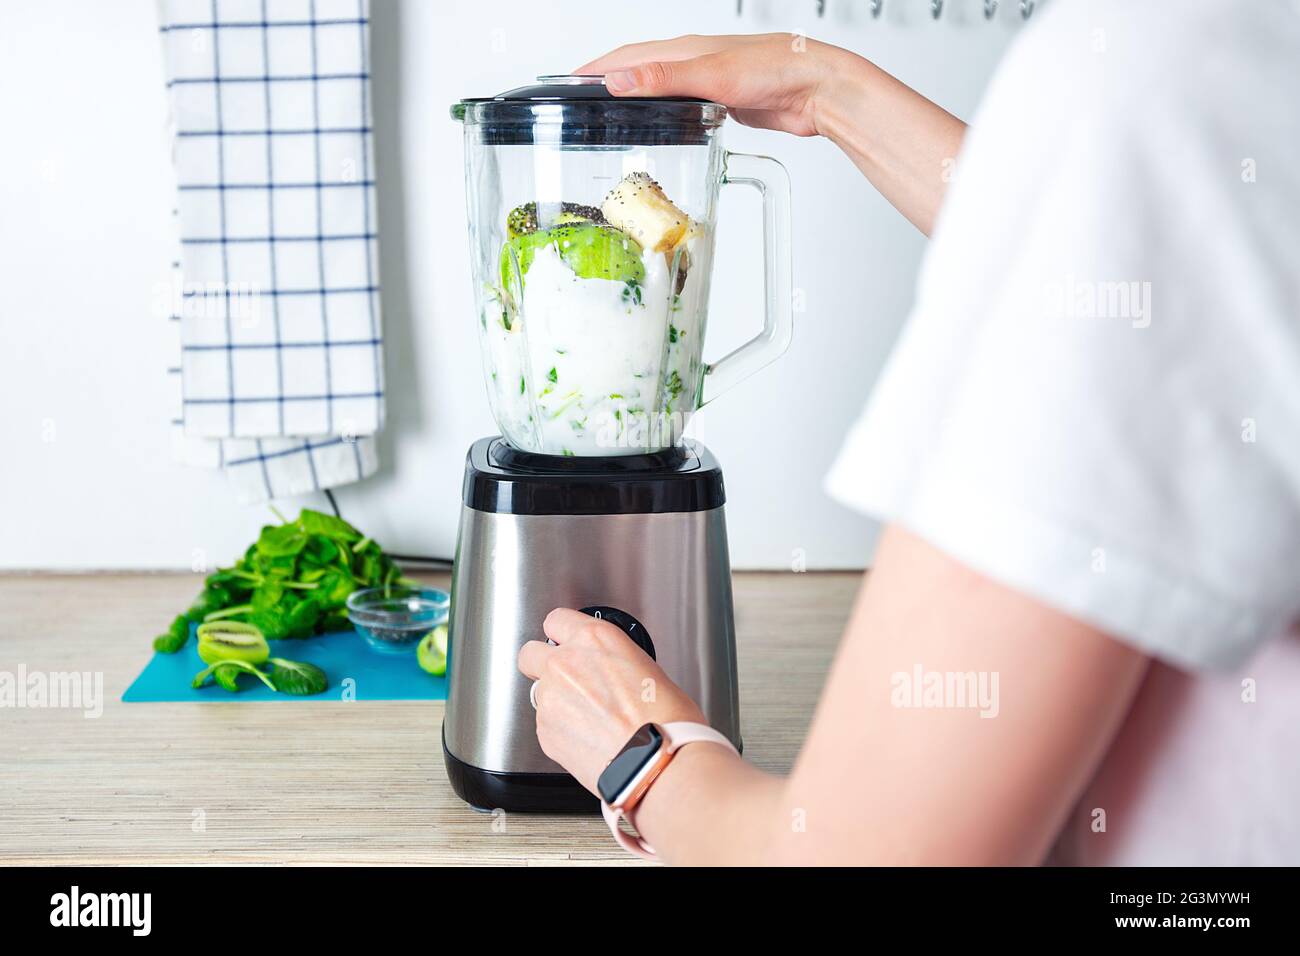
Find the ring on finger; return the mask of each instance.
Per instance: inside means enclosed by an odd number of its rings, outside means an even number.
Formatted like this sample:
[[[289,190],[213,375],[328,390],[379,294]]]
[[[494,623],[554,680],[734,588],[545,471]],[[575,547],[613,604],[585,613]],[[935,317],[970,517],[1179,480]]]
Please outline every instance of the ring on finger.
[[[530,687],[529,696],[530,703],[535,710],[538,705],[537,700],[537,690],[541,680],[535,680]]]

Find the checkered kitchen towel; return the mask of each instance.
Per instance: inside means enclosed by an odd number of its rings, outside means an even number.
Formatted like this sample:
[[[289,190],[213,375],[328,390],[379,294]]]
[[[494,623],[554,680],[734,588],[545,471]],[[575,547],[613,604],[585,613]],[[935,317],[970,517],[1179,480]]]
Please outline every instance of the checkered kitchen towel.
[[[176,447],[183,461],[225,469],[243,502],[295,495],[359,480],[377,470],[375,435],[383,425],[384,406],[368,56],[368,0],[159,0],[166,78],[171,105],[178,198],[171,323],[176,337]]]

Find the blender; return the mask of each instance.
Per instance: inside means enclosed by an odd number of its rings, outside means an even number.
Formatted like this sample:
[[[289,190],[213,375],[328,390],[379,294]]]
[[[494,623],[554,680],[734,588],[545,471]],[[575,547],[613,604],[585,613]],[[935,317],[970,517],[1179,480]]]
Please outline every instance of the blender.
[[[491,410],[502,434],[475,441],[467,455],[460,522],[453,568],[447,703],[442,742],[449,778],[456,793],[474,808],[549,812],[597,810],[597,800],[539,749],[528,680],[515,667],[520,646],[542,636],[541,621],[556,606],[574,607],[617,624],[698,703],[710,724],[740,746],[734,624],[721,469],[711,451],[682,435],[693,412],[785,352],[792,330],[788,177],[777,160],[725,151],[719,139],[727,108],[701,99],[615,99],[598,76],[545,76],[535,85],[453,104],[451,113],[464,127],[468,221],[482,360]],[[736,183],[756,188],[762,197],[765,306],[762,330],[715,363],[703,359],[719,186]]]

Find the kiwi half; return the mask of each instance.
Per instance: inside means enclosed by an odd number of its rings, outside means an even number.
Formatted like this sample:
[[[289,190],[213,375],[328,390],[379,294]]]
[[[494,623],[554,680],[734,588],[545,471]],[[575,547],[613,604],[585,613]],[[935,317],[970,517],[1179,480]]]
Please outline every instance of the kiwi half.
[[[521,277],[527,273],[538,250],[548,245],[554,245],[565,264],[581,278],[602,278],[624,282],[645,280],[645,269],[640,245],[615,227],[586,222],[556,225],[550,229],[523,235],[510,240],[503,246],[500,264],[502,287],[514,292],[515,262]]]
[[[233,621],[212,621],[200,625],[198,629],[198,654],[206,664],[215,664],[225,661],[238,661],[255,665],[266,661],[270,654],[269,645],[260,630],[254,625]]]
[[[448,627],[444,624],[436,627],[423,637],[417,648],[417,662],[423,670],[435,676],[442,676],[446,674],[448,639]]]

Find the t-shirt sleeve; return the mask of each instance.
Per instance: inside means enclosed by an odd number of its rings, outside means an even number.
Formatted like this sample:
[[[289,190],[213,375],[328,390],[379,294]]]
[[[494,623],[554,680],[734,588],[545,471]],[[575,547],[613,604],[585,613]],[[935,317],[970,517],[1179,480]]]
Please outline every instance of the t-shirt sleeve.
[[[1222,4],[1204,4],[1190,17],[1151,5],[1096,3],[1050,9],[1008,55],[971,126],[919,282],[915,308],[862,417],[853,428],[826,482],[830,493],[853,508],[905,526],[964,564],[1168,662],[1188,668],[1234,665],[1296,615],[1300,596],[1300,182],[1300,117],[1285,91],[1300,89],[1297,27],[1267,11],[1246,17]]]

